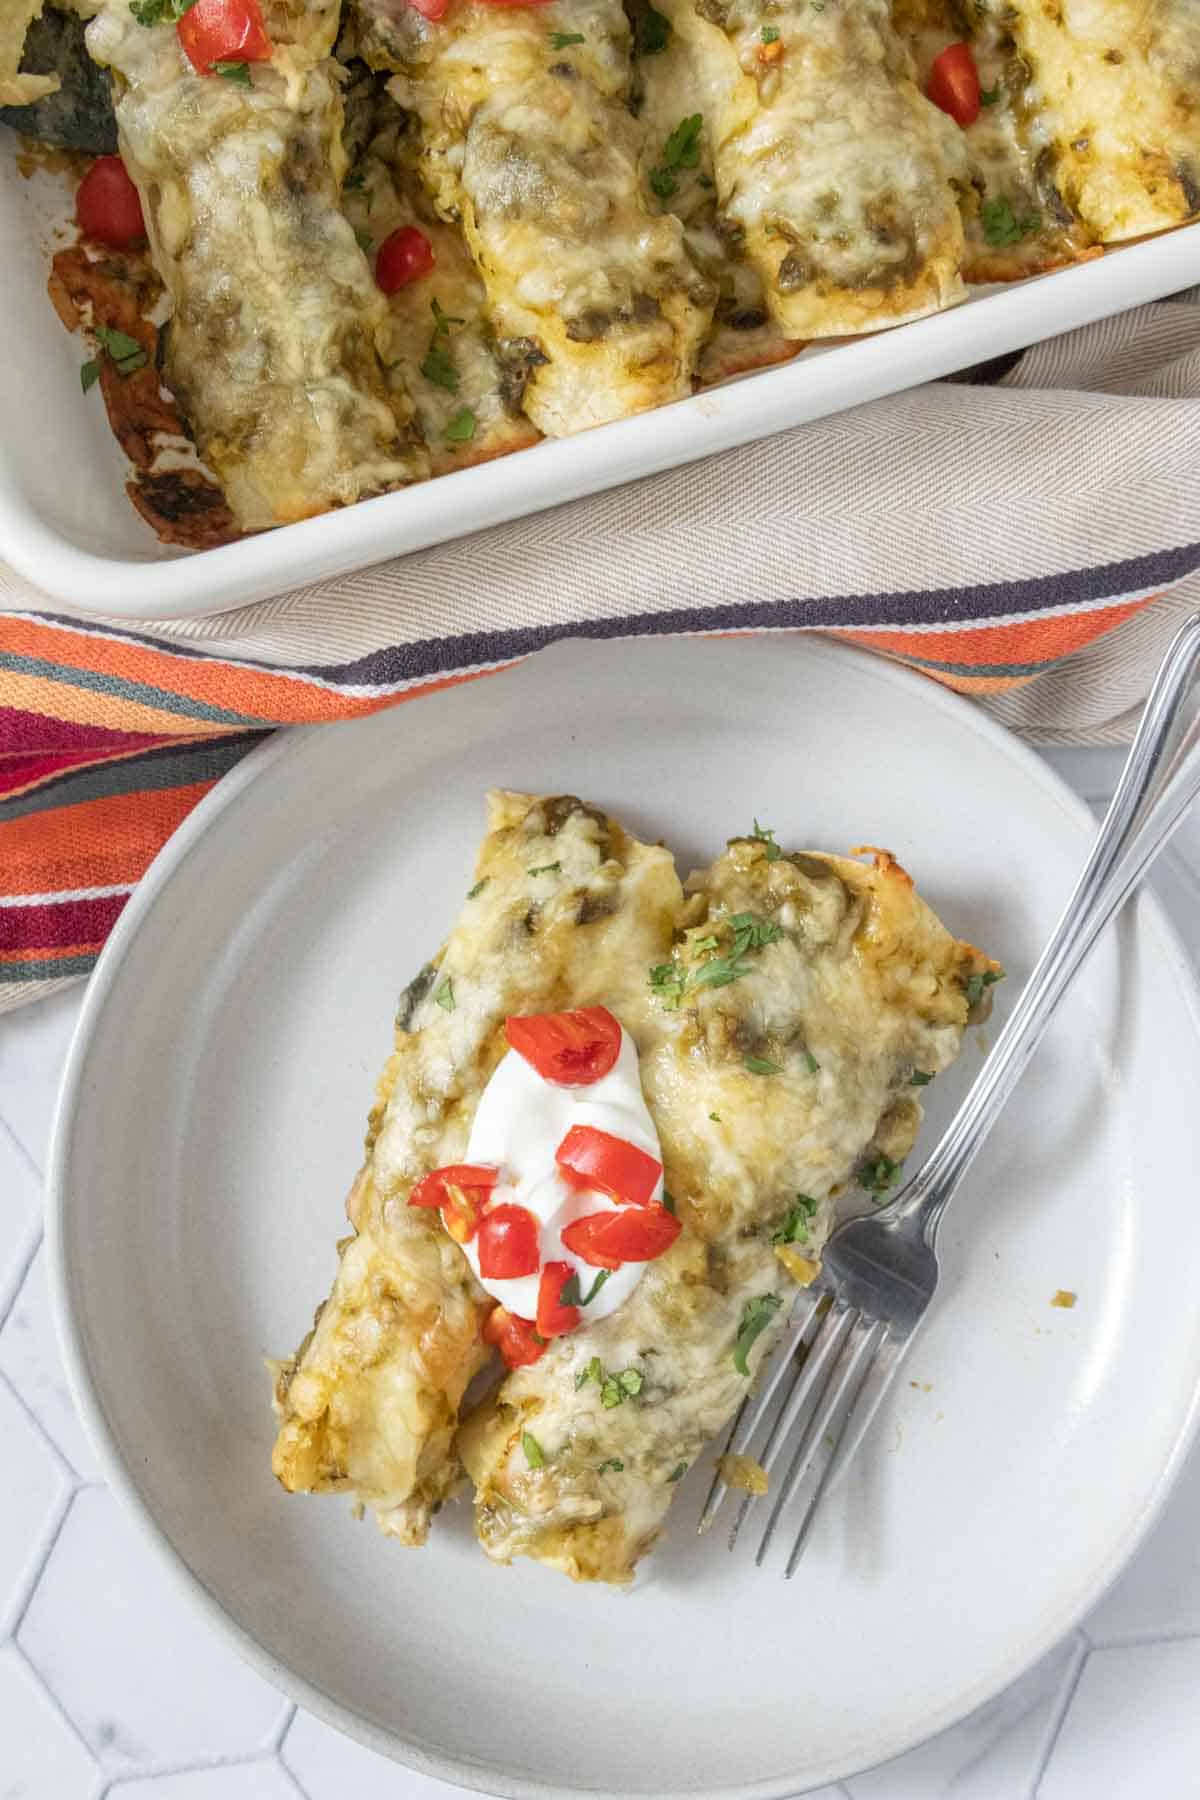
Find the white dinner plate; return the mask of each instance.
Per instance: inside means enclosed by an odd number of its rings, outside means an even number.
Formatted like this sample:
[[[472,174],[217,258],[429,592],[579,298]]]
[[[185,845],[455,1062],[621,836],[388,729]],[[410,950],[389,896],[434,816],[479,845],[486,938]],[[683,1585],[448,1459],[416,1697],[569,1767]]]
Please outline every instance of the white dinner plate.
[[[828,1505],[794,1583],[694,1534],[708,1468],[682,1483],[667,1539],[630,1595],[577,1586],[528,1562],[497,1569],[475,1547],[465,1504],[447,1509],[423,1552],[390,1544],[338,1498],[286,1497],[269,1472],[273,1429],[263,1357],[293,1349],[328,1287],[374,1080],[388,1050],[395,997],[458,913],[492,784],[582,794],[698,863],[758,816],[790,846],[889,845],[952,928],[1000,957],[1011,974],[997,1005],[1009,1006],[1081,864],[1090,817],[1040,761],[958,699],[896,666],[808,638],[564,645],[507,674],[343,726],[289,734],[249,757],[192,815],[154,865],[120,922],[88,992],[65,1080],[51,1178],[55,1283],[71,1377],[111,1481],[251,1661],[323,1718],[424,1772],[502,1795],[786,1796],[893,1755],[965,1714],[1016,1677],[1079,1618],[1129,1555],[1161,1504],[1195,1424],[1200,1345],[1200,1216],[1192,1180],[1200,1159],[1200,1018],[1190,969],[1156,906],[1143,898],[1099,948],[947,1220],[944,1295],[854,1473]],[[983,1035],[970,1032],[958,1067],[933,1087],[927,1146],[979,1065]],[[1078,1294],[1073,1311],[1050,1306],[1059,1288]]]

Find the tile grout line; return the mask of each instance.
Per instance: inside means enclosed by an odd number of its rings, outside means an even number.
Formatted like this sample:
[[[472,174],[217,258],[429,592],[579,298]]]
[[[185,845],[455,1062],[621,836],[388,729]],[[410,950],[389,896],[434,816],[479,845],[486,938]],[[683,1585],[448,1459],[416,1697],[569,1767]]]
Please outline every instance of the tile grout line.
[[[278,1753],[299,1709],[295,1702],[285,1702],[281,1719],[273,1729],[267,1740],[268,1745],[272,1753]]]
[[[1131,1636],[1099,1640],[1084,1628],[1080,1628],[1081,1633],[1086,1639],[1092,1652],[1103,1653],[1112,1650],[1120,1650],[1148,1648],[1163,1643],[1177,1643],[1191,1641],[1200,1641],[1200,1630],[1195,1625],[1185,1626],[1168,1626],[1152,1631],[1135,1632]]]
[[[1038,1800],[1039,1791],[1058,1743],[1066,1718],[1079,1687],[1084,1670],[1092,1652],[1091,1645],[1081,1630],[1075,1630],[1077,1656],[1064,1681],[1044,1738],[1034,1775],[1028,1791],[1028,1800]]]
[[[82,1748],[102,1781],[105,1773],[92,1747],[57,1695],[49,1686],[15,1634],[9,1640],[14,1652],[20,1659],[37,1688],[76,1741]]]
[[[36,1182],[39,1192],[44,1192],[45,1173],[42,1167],[20,1135],[7,1119],[0,1112],[0,1126],[28,1167]],[[57,1092],[57,1077],[54,1084]]]
[[[15,1644],[59,1539],[74,1502],[76,1489],[71,1487],[65,1491],[52,1526],[45,1535],[41,1548],[28,1573],[23,1597],[14,1611],[7,1629],[7,1636]]]
[[[165,1780],[188,1775],[218,1772],[225,1769],[252,1767],[278,1762],[277,1754],[269,1749],[254,1749],[244,1752],[214,1752],[158,1761],[152,1759],[126,1760],[117,1768],[100,1764],[107,1783],[105,1791],[118,1793],[135,1784],[151,1780]]]
[[[38,1252],[44,1240],[44,1228],[41,1214],[29,1227],[27,1242],[20,1249],[10,1289],[0,1297],[0,1331],[4,1328],[16,1305]]]

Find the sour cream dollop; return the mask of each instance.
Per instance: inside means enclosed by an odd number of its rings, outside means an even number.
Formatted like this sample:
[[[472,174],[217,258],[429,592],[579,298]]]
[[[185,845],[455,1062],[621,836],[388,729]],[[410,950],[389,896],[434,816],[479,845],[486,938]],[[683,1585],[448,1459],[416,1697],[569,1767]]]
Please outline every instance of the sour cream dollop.
[[[477,1238],[461,1246],[483,1288],[513,1314],[535,1320],[541,1267],[549,1262],[564,1261],[578,1273],[581,1295],[586,1297],[601,1271],[569,1252],[562,1243],[561,1231],[582,1216],[621,1209],[605,1194],[568,1185],[557,1169],[554,1155],[571,1126],[590,1125],[631,1142],[662,1163],[659,1140],[643,1097],[636,1046],[622,1027],[618,1057],[610,1072],[588,1086],[566,1087],[546,1081],[523,1056],[511,1049],[500,1062],[480,1099],[463,1161],[500,1167],[501,1176],[488,1201],[522,1205],[539,1220],[540,1272],[514,1279],[483,1278],[480,1271]],[[630,1297],[647,1264],[629,1261],[613,1271],[583,1313],[585,1323],[612,1314]],[[663,1188],[661,1175],[651,1198],[661,1203]]]

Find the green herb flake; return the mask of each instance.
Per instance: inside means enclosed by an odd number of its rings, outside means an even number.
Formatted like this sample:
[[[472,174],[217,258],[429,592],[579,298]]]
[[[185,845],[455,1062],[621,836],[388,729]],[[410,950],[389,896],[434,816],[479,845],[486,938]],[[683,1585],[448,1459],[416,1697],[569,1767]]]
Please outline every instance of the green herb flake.
[[[617,1472],[623,1472],[625,1466],[623,1460],[614,1457],[607,1459],[599,1465],[597,1472],[602,1475],[610,1470]]]
[[[998,82],[993,88],[980,91],[980,106],[989,107],[995,105],[999,99],[1001,91],[1000,85]]]
[[[770,863],[780,859],[782,852],[775,839],[775,829],[763,827],[755,817],[753,828],[753,838],[766,844],[766,860]],[[763,27],[762,38],[764,43],[776,42],[780,36],[778,30],[770,27]]]
[[[465,897],[469,900],[476,898],[486,888],[491,878],[485,876],[473,885]]]
[[[722,1122],[721,1117],[715,1110],[708,1115],[710,1121],[719,1123]]]
[[[767,1058],[746,1055],[743,1059],[743,1066],[749,1072],[764,1076],[779,1074],[783,1066]]]
[[[985,239],[990,246],[1000,248],[1011,246],[1036,233],[1041,228],[1041,215],[1035,211],[1024,212],[1019,218],[1009,201],[1003,197],[994,197],[983,202],[981,209],[981,221]]]
[[[751,972],[751,965],[734,956],[713,959],[702,965],[690,978],[690,987],[694,989],[709,987],[723,987]]]
[[[752,1298],[746,1302],[732,1354],[735,1369],[743,1376],[749,1376],[747,1356],[750,1349],[783,1304],[781,1297],[772,1292]]]
[[[760,919],[750,912],[731,916],[728,922],[734,934],[733,956],[738,957],[744,956],[750,950],[763,948],[785,936],[782,928],[771,922]]]
[[[681,1461],[672,1471],[667,1478],[667,1484],[676,1483],[686,1474],[689,1464],[685,1461]]]
[[[645,56],[661,54],[667,49],[673,29],[668,18],[652,6],[648,5],[639,10],[635,25],[635,46],[638,54]]]
[[[100,363],[95,359],[90,359],[80,367],[80,379],[82,392],[86,395],[98,380],[100,375]]]
[[[687,974],[673,961],[650,967],[648,975],[650,988],[669,1010],[677,1008],[687,989]]]
[[[455,1011],[456,1003],[452,978],[447,977],[434,994],[434,999],[437,1005],[450,1014]]]
[[[798,1195],[782,1221],[770,1235],[772,1244],[808,1244],[809,1240],[808,1222],[817,1212],[817,1202],[806,1195]]]
[[[858,1185],[866,1191],[875,1194],[884,1194],[895,1184],[903,1170],[903,1162],[894,1160],[880,1151],[862,1166],[858,1175]]]
[[[593,1356],[588,1363],[576,1376],[575,1385],[576,1391],[581,1390],[589,1380],[595,1380],[598,1384],[602,1384],[605,1378],[602,1364],[598,1356]]]
[[[557,51],[586,42],[585,35],[577,32],[554,32],[549,35],[549,41],[552,48]]]
[[[522,1447],[528,1464],[531,1469],[538,1469],[544,1466],[545,1458],[542,1448],[536,1438],[526,1429],[522,1434]]]
[[[703,130],[703,116],[697,113],[684,118],[666,138],[660,163],[650,172],[649,180],[652,190],[660,199],[669,199],[677,193],[679,184],[675,177],[675,171],[696,168],[699,164],[701,138]]]
[[[343,192],[361,191],[365,186],[366,178],[365,171],[358,167],[349,174],[343,184]]]
[[[445,312],[435,296],[431,301],[431,310],[434,320],[434,343],[450,334],[452,327],[461,326],[466,322],[463,318],[450,315]]]
[[[607,1281],[612,1271],[603,1268],[597,1273],[587,1294],[582,1296],[580,1289],[580,1278],[578,1272],[573,1272],[560,1290],[560,1302],[564,1305],[573,1305],[580,1308],[588,1306]]]
[[[973,974],[968,978],[965,989],[968,1006],[972,1009],[979,1004],[986,989],[1003,979],[1005,972],[984,971]]]
[[[529,868],[526,873],[531,877],[560,872],[562,865],[560,860],[550,864]]]
[[[449,356],[437,346],[438,333],[435,329],[434,337],[420,367],[422,373],[427,380],[453,394],[457,395],[460,379],[459,373]]]
[[[916,1087],[923,1087],[931,1083],[934,1078],[934,1073],[922,1070],[914,1069],[910,1077],[910,1085]]]
[[[355,238],[361,250],[366,254],[372,250],[374,241],[370,232],[360,228],[355,230]]]
[[[148,360],[147,353],[138,341],[120,330],[99,324],[95,329],[95,337],[111,358],[121,375],[126,377],[145,366]]]
[[[131,0],[130,13],[136,22],[146,27],[167,23],[176,23],[190,8],[195,0]]]
[[[445,430],[446,441],[452,443],[461,443],[470,441],[475,435],[477,421],[475,413],[468,407],[464,406],[448,421]]]
[[[820,1065],[817,1059],[809,1050],[805,1050],[802,1054],[802,1059],[809,1074],[814,1076],[820,1069]]]
[[[626,1368],[618,1377],[619,1384],[624,1394],[634,1397],[640,1393],[644,1384],[644,1377],[641,1371],[635,1368]]]
[[[621,1404],[624,1397],[618,1381],[612,1377],[608,1377],[601,1383],[601,1403],[608,1410]]]
[[[252,86],[249,64],[244,61],[215,61],[209,65],[212,72],[217,75],[247,88]]]
[[[780,33],[777,27],[767,25],[762,27],[760,35],[763,44],[768,45],[777,42],[780,36]]]
[[[662,1198],[662,1203],[666,1211],[673,1216],[677,1216],[677,1206],[674,1197],[664,1187]]]

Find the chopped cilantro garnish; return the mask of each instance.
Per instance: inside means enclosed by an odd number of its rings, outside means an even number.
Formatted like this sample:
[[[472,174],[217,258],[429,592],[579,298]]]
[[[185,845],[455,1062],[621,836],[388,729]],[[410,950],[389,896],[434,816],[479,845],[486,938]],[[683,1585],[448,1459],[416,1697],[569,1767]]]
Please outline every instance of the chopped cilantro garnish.
[[[80,378],[82,391],[85,395],[100,377],[100,363],[95,359],[90,359],[80,367]]]
[[[572,1305],[585,1308],[594,1298],[609,1278],[612,1271],[603,1268],[597,1273],[587,1294],[582,1296],[580,1289],[580,1280],[578,1272],[573,1272],[560,1290],[560,1303],[564,1305]]]
[[[434,320],[434,342],[449,334],[452,327],[464,325],[465,319],[447,314],[444,310],[435,296],[431,301],[431,310]]]
[[[649,972],[650,987],[669,1009],[675,1010],[688,992],[707,987],[722,987],[751,972],[752,965],[744,959],[751,950],[759,950],[783,937],[782,928],[750,913],[732,915],[726,922],[734,940],[729,955],[712,957],[690,973],[672,961],[652,967]],[[692,940],[687,949],[694,954],[719,948],[720,938],[711,934],[702,938]]]
[[[215,61],[209,65],[214,74],[248,88],[252,86],[249,64],[244,61]]]
[[[128,376],[145,366],[148,360],[146,351],[135,339],[120,330],[99,324],[95,329],[95,335],[101,345],[111,358],[122,376]]]
[[[760,1334],[766,1329],[774,1315],[782,1305],[781,1296],[769,1293],[752,1298],[746,1302],[732,1354],[735,1369],[744,1376],[750,1375],[746,1355]]]
[[[580,1390],[591,1379],[602,1385],[605,1378],[602,1364],[598,1356],[593,1356],[585,1367],[577,1374],[575,1382],[576,1391]]]
[[[549,41],[552,49],[559,50],[586,42],[584,34],[576,32],[554,32],[549,35]]]
[[[997,103],[1000,97],[1000,85],[998,82],[993,88],[980,91],[980,106],[991,106]]]
[[[1037,211],[1028,211],[1018,217],[1009,201],[1002,196],[983,201],[981,209],[981,221],[986,242],[993,247],[1007,247],[1017,243],[1038,231],[1041,225],[1041,217]]]
[[[734,933],[733,957],[742,957],[749,949],[760,949],[781,939],[784,935],[782,928],[768,921],[758,920],[750,912],[731,916],[728,922]]]
[[[466,898],[469,900],[476,898],[488,884],[491,878],[485,876],[478,881],[474,885],[468,892]]]
[[[711,1122],[722,1122],[721,1117],[715,1110],[708,1115]]]
[[[446,441],[453,443],[461,443],[469,441],[474,437],[477,422],[475,413],[468,407],[464,406],[447,422],[445,433]]]
[[[748,1071],[760,1075],[773,1075],[781,1072],[783,1066],[767,1058],[748,1055],[743,1058],[743,1066]]]
[[[820,1070],[820,1065],[818,1061],[811,1051],[805,1050],[802,1054],[802,1059],[805,1063],[808,1073],[815,1075]]]
[[[866,1191],[877,1194],[883,1194],[895,1184],[903,1170],[903,1162],[894,1160],[880,1151],[860,1168],[858,1176],[858,1184]]]
[[[767,846],[765,854],[768,862],[778,861],[783,853],[775,840],[775,833],[774,829],[761,826],[755,817],[752,836],[757,840],[764,842]],[[780,35],[774,28],[764,27],[762,35],[764,43],[776,41]]]
[[[349,192],[363,190],[366,178],[364,169],[357,168],[349,174],[343,184],[343,191]]]
[[[456,1005],[452,978],[447,977],[434,994],[435,1003],[448,1012],[454,1012]]]
[[[979,1004],[987,987],[992,985],[1003,979],[1003,972],[983,971],[971,975],[966,982],[966,996],[969,1008]]]
[[[667,1483],[674,1483],[679,1481],[687,1471],[689,1464],[685,1461],[680,1461],[667,1477]]]
[[[771,1243],[778,1244],[807,1243],[809,1239],[808,1222],[817,1211],[817,1202],[806,1195],[798,1195],[782,1221],[771,1234]]]
[[[560,860],[550,864],[528,868],[527,873],[531,876],[537,876],[545,874],[556,873],[560,872],[562,865]]]
[[[916,1087],[922,1087],[931,1083],[934,1078],[934,1073],[922,1070],[914,1069],[910,1077],[910,1085]]]
[[[601,1384],[601,1403],[608,1410],[621,1404],[624,1397],[620,1385],[614,1377],[607,1377]]]
[[[649,981],[651,989],[670,1008],[677,1007],[686,990],[688,981],[686,972],[673,961],[651,967],[649,971]]]
[[[616,1472],[623,1472],[625,1467],[623,1460],[616,1458],[609,1458],[600,1464],[597,1472],[601,1474],[605,1473],[610,1469]]]
[[[677,1209],[676,1202],[673,1196],[664,1187],[662,1198],[662,1203],[665,1209],[674,1216],[677,1216]]]
[[[703,964],[690,978],[689,986],[693,989],[708,987],[720,987],[728,984],[750,972],[751,965],[736,956],[715,958]]]
[[[159,24],[177,22],[190,8],[195,0],[131,0],[130,12],[136,22],[148,28]]]
[[[452,394],[457,394],[460,379],[459,372],[447,354],[438,345],[438,330],[435,330],[430,346],[421,365],[421,372],[430,382],[443,388]]]
[[[762,27],[760,35],[763,44],[768,45],[777,42],[780,36],[780,33],[777,27],[767,25]]]
[[[638,12],[635,24],[635,46],[639,55],[656,55],[665,51],[672,34],[672,25],[668,19],[651,5],[647,5]]]
[[[703,129],[703,116],[697,113],[682,119],[665,141],[660,163],[650,173],[649,180],[651,188],[660,199],[669,199],[678,192],[678,182],[675,177],[675,171],[699,166],[700,142]]]
[[[536,1469],[544,1466],[545,1458],[542,1448],[533,1434],[526,1430],[522,1432],[522,1447],[528,1464],[531,1469]]]
[[[645,1381],[641,1371],[634,1368],[628,1368],[620,1373],[618,1380],[624,1393],[631,1396],[636,1396],[641,1390]]]
[[[355,238],[360,248],[365,254],[370,252],[373,247],[373,236],[363,228],[355,229]]]

